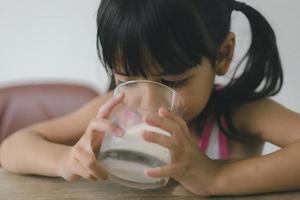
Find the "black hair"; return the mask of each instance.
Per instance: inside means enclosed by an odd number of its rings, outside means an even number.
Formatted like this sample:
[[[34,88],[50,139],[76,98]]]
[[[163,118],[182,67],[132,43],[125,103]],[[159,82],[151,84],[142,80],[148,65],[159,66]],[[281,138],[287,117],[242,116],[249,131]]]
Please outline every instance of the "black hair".
[[[231,0],[102,0],[98,11],[97,22],[98,27],[97,36],[97,44],[98,54],[105,68],[112,78],[111,90],[114,86],[114,80],[111,72],[117,72],[122,69],[129,76],[141,75],[146,77],[149,67],[171,74],[179,74],[200,64],[203,57],[207,57],[214,68],[217,60],[221,58],[218,49],[230,31],[232,10],[239,10],[248,18],[252,32],[252,41],[247,53],[237,67],[246,59],[246,64],[243,73],[237,77],[233,76],[230,82],[221,89],[214,89],[209,102],[206,108],[213,107],[216,114],[219,127],[230,137],[243,140],[243,136],[237,133],[230,117],[234,108],[245,103],[277,94],[281,89],[283,81],[283,73],[275,36],[272,28],[263,16],[251,6]],[[227,123],[226,127],[220,122],[223,115]],[[199,113],[199,119],[204,116]]]

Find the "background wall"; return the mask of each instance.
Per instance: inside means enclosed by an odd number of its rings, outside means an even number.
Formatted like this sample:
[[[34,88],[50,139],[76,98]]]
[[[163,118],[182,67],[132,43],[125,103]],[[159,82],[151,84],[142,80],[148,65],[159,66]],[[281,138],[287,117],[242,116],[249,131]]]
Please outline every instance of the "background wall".
[[[56,81],[73,82],[77,82],[89,85],[101,92],[107,88],[107,79],[106,74],[97,58],[95,45],[96,39],[96,23],[95,23],[97,8],[101,0],[46,0],[42,1],[38,0],[0,0],[0,87],[27,82]],[[278,38],[278,42],[284,68],[285,76],[285,81],[284,86],[280,94],[274,98],[285,106],[294,110],[300,113],[300,96],[297,86],[300,86],[300,69],[298,60],[300,53],[300,28],[297,21],[300,17],[300,13],[297,11],[300,5],[300,1],[296,0],[245,0],[248,4],[252,5],[264,14],[268,19],[274,28]],[[240,13],[236,12],[233,15],[233,25],[232,29],[237,33],[237,44],[235,64],[246,48],[249,42],[249,36],[247,22]],[[265,153],[273,151],[277,148],[271,145],[267,145],[265,149]]]
[[[105,73],[98,60],[96,52],[96,18],[97,10],[100,0],[0,0],[0,85],[9,85],[22,82],[36,82],[49,80],[56,81],[78,82],[94,86],[98,91],[102,91],[106,88],[107,80]]]

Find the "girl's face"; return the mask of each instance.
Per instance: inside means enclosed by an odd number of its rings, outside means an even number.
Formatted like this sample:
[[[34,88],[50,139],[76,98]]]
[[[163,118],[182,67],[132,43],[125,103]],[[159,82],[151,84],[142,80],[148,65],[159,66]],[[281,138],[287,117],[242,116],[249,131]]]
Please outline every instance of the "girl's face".
[[[175,75],[161,74],[153,73],[149,73],[148,80],[159,82],[168,86],[174,89],[182,96],[184,103],[185,107],[183,117],[188,123],[197,116],[205,107],[208,101],[212,91],[215,77],[215,73],[208,59],[203,58],[201,64],[194,68],[192,68],[181,74]],[[114,73],[116,84],[126,81],[132,80],[145,79],[141,77],[128,77],[121,72],[119,73]]]

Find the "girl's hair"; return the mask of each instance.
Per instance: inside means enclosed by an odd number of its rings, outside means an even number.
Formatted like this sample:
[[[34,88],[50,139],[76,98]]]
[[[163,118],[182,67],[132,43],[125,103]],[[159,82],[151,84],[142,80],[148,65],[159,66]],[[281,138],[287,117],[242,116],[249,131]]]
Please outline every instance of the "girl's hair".
[[[179,74],[199,65],[202,57],[207,57],[214,68],[217,59],[223,59],[218,49],[230,31],[231,19],[231,14],[233,10],[241,11],[249,20],[252,32],[252,41],[247,53],[237,67],[246,59],[246,64],[243,73],[237,77],[233,76],[230,82],[221,89],[214,89],[209,102],[204,111],[198,118],[202,120],[205,112],[213,107],[220,128],[230,137],[243,140],[243,136],[235,130],[230,116],[234,108],[241,104],[277,94],[281,88],[283,81],[283,74],[274,31],[264,17],[255,9],[245,4],[231,0],[102,0],[98,11],[97,22],[98,27],[97,36],[97,44],[98,54],[108,73],[122,71],[129,76],[143,75],[146,79],[150,68],[170,74]],[[227,126],[220,122],[223,115]],[[111,90],[114,86],[114,80],[112,75]]]

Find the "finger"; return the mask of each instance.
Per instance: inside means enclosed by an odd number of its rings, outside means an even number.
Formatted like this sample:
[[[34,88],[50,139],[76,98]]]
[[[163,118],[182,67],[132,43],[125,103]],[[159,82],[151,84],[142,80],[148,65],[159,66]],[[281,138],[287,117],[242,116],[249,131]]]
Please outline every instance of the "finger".
[[[70,168],[69,166],[70,171],[62,176],[65,180],[69,182],[73,182],[77,180],[82,177],[83,178],[91,180],[96,180],[96,177],[95,177],[89,173],[89,171],[83,167],[83,165],[78,161],[76,157],[72,157],[71,159]]]
[[[176,146],[172,140],[173,139],[169,136],[164,135],[149,131],[143,131],[142,135],[144,140],[148,142],[154,143],[169,149],[170,151],[174,151],[176,148]]]
[[[92,120],[87,128],[86,132],[83,137],[79,140],[80,146],[85,147],[87,151],[91,148],[93,149],[95,155],[99,155],[98,154],[104,135],[104,133],[108,133],[113,135],[119,137],[123,136],[124,132],[125,131],[116,124],[106,119],[101,118],[99,119],[94,119]]]
[[[185,120],[177,114],[173,112],[167,110],[167,109],[163,107],[159,109],[159,114],[160,116],[169,118],[173,120],[187,133],[189,133],[189,130]]]
[[[109,120],[101,118],[99,119],[95,119],[91,120],[91,121],[87,129],[88,132],[93,133],[103,133],[107,132],[115,136],[121,136],[124,134],[124,130],[121,127],[114,123]]]
[[[168,165],[160,167],[154,168],[146,169],[144,173],[145,173],[146,176],[153,177],[174,177],[180,170],[180,166],[175,164],[170,164],[172,165]]]
[[[79,147],[77,147],[75,151],[76,151],[76,157],[77,159],[90,174],[97,178],[104,179],[102,180],[107,179],[107,173],[105,169],[101,166],[99,165],[95,156],[93,153],[93,151],[88,152],[83,149]]]
[[[96,117],[97,119],[100,118],[107,118],[111,113],[115,106],[122,102],[123,98],[124,100],[124,95],[125,94],[121,93],[117,95],[108,100],[108,101],[101,106],[98,112]]]
[[[77,180],[79,175],[81,177],[87,179],[91,181],[95,181],[97,180],[97,176],[96,178],[93,174],[91,174],[89,170],[85,168],[77,158],[73,158],[76,160],[74,161],[75,163],[74,169],[75,167],[74,172],[76,174],[72,176],[76,179],[74,180]],[[77,178],[76,176],[77,174]]]
[[[76,144],[86,148],[87,151],[90,147],[94,150],[94,151],[100,148],[105,132],[108,132],[117,136],[120,135],[123,131],[117,125],[107,121],[106,119],[94,119],[90,121],[90,122],[85,133],[84,134]]]
[[[183,131],[179,124],[175,121],[169,118],[159,116],[151,115],[146,115],[143,119],[145,123],[149,124],[150,125],[158,127],[166,131],[171,133],[171,134],[179,139],[179,141],[182,141],[184,133],[182,133]]]

